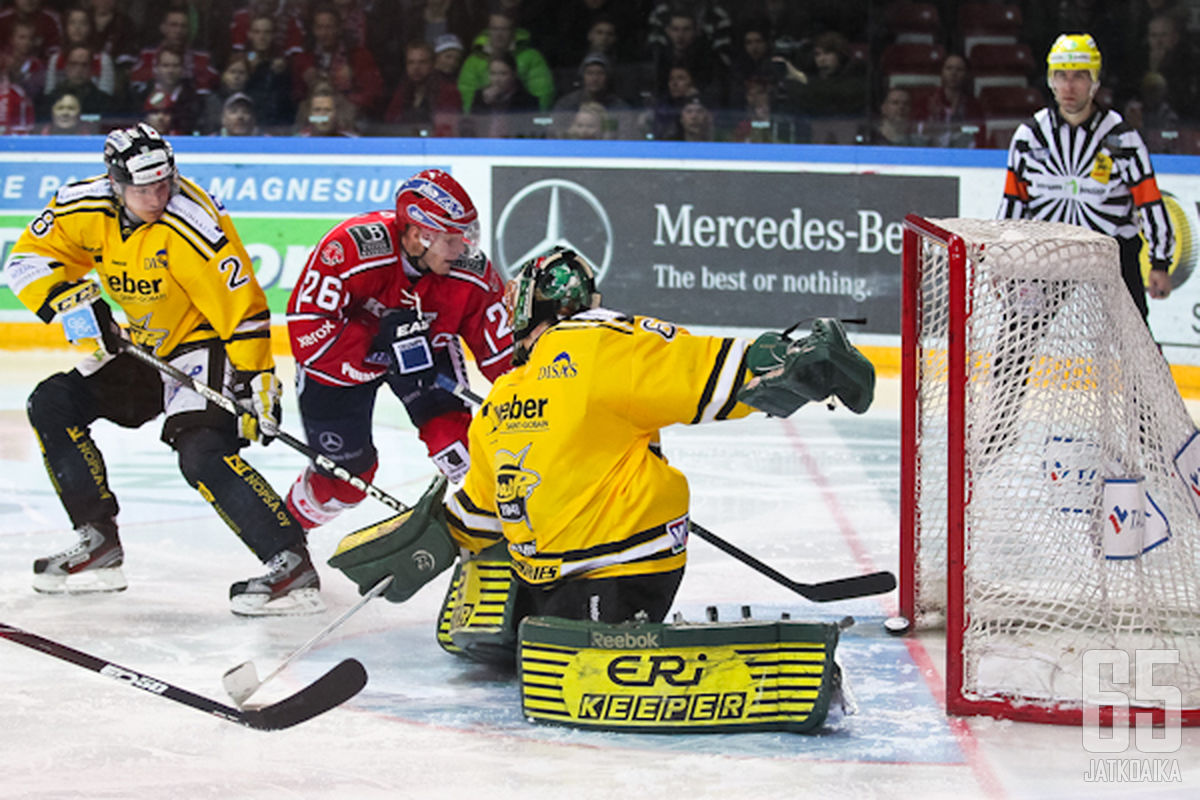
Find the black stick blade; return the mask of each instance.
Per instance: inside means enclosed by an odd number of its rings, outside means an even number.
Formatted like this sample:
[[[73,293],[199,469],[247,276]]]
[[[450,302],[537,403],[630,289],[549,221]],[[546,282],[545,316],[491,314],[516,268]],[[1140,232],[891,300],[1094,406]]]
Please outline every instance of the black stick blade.
[[[812,584],[798,584],[796,590],[809,600],[816,602],[828,602],[886,593],[896,588],[897,582],[894,574],[887,570],[873,573],[843,578]]]
[[[358,659],[350,658],[342,661],[316,681],[287,698],[276,703],[260,708],[243,710],[240,715],[242,723],[258,730],[279,730],[296,725],[334,708],[357,694],[367,684],[367,672]]]

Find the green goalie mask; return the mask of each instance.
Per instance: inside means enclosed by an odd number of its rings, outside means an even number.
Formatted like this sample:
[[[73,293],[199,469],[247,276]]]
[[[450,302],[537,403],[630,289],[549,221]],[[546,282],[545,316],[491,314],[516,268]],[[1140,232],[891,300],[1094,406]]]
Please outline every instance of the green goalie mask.
[[[573,250],[556,245],[548,254],[531,259],[522,266],[508,287],[506,294],[512,324],[514,341],[514,364],[523,363],[529,356],[529,343],[524,341],[540,322],[563,319],[583,310],[598,307],[602,297],[596,289],[594,270],[587,260]]]

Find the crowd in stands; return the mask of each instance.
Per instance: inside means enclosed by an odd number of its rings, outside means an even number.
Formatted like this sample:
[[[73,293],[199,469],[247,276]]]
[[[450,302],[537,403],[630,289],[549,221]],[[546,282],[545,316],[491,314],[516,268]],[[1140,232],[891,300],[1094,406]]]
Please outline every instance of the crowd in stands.
[[[1005,147],[1016,124],[1047,102],[1045,52],[1058,33],[1085,31],[1095,36],[1104,58],[1101,101],[1120,110],[1158,152],[1200,153],[1200,56],[1196,55],[1200,0],[1022,0],[969,2],[892,0],[267,0],[5,0],[0,5],[0,134],[96,134],[141,119],[170,135],[505,137]]]

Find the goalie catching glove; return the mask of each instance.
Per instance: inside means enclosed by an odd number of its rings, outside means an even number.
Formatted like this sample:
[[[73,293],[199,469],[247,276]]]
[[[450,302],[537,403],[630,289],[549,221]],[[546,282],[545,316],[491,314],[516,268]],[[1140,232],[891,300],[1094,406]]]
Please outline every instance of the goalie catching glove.
[[[236,372],[234,378],[233,395],[244,409],[238,418],[239,436],[247,441],[260,441],[264,446],[269,444],[278,433],[282,415],[281,399],[282,387],[273,370],[256,372]]]
[[[424,585],[453,564],[457,554],[457,546],[452,538],[444,516],[443,498],[447,484],[445,476],[438,476],[412,509],[389,519],[350,534],[342,539],[328,564],[340,570],[358,586],[363,595],[389,574],[395,578],[383,596],[390,601],[398,603],[409,599]]]
[[[763,333],[747,349],[746,364],[755,377],[739,390],[738,400],[774,416],[786,417],[809,401],[821,401],[833,394],[854,413],[865,413],[873,399],[875,372],[872,363],[848,341],[842,324],[834,318],[818,318],[813,322],[811,335],[796,341],[787,336],[795,326],[781,333]]]

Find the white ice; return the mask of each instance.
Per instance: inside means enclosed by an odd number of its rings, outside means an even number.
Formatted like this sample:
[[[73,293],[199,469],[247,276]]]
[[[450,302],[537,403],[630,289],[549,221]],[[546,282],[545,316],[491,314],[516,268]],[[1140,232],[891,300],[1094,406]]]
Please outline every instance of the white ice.
[[[728,620],[749,604],[755,617],[830,620],[856,618],[838,648],[859,704],[858,715],[834,720],[819,734],[733,734],[674,736],[599,733],[531,725],[520,717],[515,681],[444,655],[433,640],[433,620],[446,584],[443,576],[402,606],[376,600],[260,692],[266,702],[294,692],[346,657],[359,658],[371,675],[366,689],[348,703],[297,727],[271,734],[249,730],[6,641],[0,641],[1,798],[424,798],[476,796],[487,798],[839,798],[1195,797],[1200,790],[1200,731],[1184,730],[1182,749],[1171,754],[1088,754],[1078,728],[946,717],[940,701],[943,659],[938,633],[898,639],[883,634],[880,622],[895,610],[896,594],[825,605],[812,604],[693,537],[689,565],[675,609],[698,621],[711,604]],[[25,397],[41,377],[72,362],[66,351],[0,353],[0,620],[226,703],[220,675],[248,659],[264,674],[358,598],[350,582],[323,564],[342,534],[388,516],[388,509],[370,500],[311,538],[329,610],[314,618],[240,619],[228,612],[228,583],[261,572],[261,567],[179,475],[172,452],[159,442],[157,422],[131,433],[100,422],[94,428],[122,507],[120,518],[130,588],[118,594],[62,597],[36,595],[30,587],[31,561],[73,542],[24,414]],[[810,405],[787,421],[761,419],[666,431],[666,454],[692,479],[694,519],[795,579],[808,582],[897,566],[898,420],[894,386],[885,382],[878,405],[863,417]],[[376,483],[401,499],[416,499],[433,473],[403,412],[385,392],[380,395],[376,433],[383,461]],[[1095,759],[1176,758],[1182,783],[1090,783],[1084,777]],[[304,464],[301,456],[279,444],[242,453],[282,492]],[[300,433],[291,408],[284,429]]]

